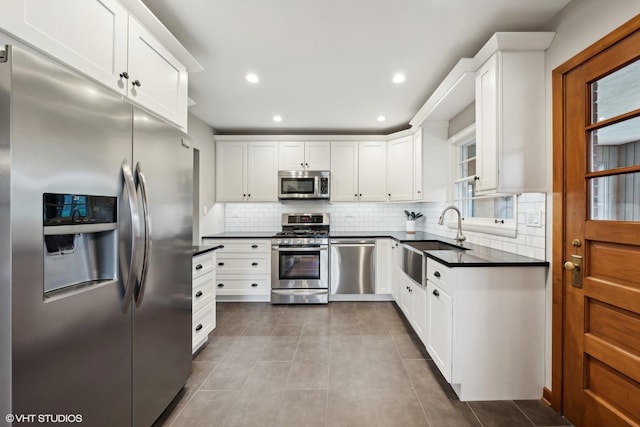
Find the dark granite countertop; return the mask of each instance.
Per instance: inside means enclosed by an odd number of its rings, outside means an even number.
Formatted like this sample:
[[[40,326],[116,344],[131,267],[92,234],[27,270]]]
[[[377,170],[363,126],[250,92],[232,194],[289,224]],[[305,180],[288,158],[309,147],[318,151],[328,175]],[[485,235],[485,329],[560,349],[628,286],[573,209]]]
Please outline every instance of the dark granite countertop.
[[[212,239],[260,239],[264,238],[269,239],[273,237],[279,230],[274,231],[256,232],[229,232],[219,233],[211,235],[203,236],[203,238]]]
[[[419,231],[414,234],[408,234],[402,231],[331,231],[329,237],[337,239],[391,238],[401,243],[422,242],[441,242],[460,247],[460,249],[442,250],[424,250],[426,256],[449,267],[513,267],[517,266],[528,267],[542,267],[550,265],[547,261],[532,258],[465,242],[459,246],[454,239]],[[230,232],[204,236],[206,238],[271,238],[277,231],[272,232]]]
[[[209,245],[194,245],[193,248],[193,256],[201,255],[202,254],[219,249],[219,246]]]

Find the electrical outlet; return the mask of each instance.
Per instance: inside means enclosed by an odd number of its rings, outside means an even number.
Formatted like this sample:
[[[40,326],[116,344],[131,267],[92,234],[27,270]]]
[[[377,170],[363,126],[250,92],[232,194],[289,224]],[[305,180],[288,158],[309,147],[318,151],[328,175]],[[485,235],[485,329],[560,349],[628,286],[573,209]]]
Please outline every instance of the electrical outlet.
[[[541,211],[528,211],[526,214],[526,225],[532,227],[541,227]]]

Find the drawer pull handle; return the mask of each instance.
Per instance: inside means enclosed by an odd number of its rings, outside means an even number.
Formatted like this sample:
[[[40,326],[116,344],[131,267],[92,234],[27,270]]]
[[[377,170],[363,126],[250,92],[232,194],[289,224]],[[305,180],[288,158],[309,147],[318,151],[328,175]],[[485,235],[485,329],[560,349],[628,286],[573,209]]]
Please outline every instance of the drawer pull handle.
[[[195,296],[197,297],[195,298],[198,298],[202,296],[203,295],[202,291],[198,291]]]
[[[258,245],[254,244],[252,245],[251,246],[252,249],[257,249],[258,247]]]
[[[252,264],[250,265],[254,266],[258,266],[258,262],[252,262]]]
[[[195,269],[197,270],[201,270],[203,268],[202,264],[197,264],[199,265],[196,265]]]
[[[201,330],[203,328],[202,324],[198,324],[195,329],[196,331],[196,332]]]
[[[224,266],[224,262],[220,262],[219,261],[218,266]]]
[[[434,296],[439,297],[440,294],[438,290],[434,290],[433,293]]]
[[[440,278],[441,276],[441,275],[439,271],[435,271],[434,274],[434,275],[436,278]]]
[[[225,286],[223,283],[221,283],[217,285],[220,289],[221,288]]]
[[[256,283],[252,283],[251,286],[254,287],[258,287],[258,284]]]

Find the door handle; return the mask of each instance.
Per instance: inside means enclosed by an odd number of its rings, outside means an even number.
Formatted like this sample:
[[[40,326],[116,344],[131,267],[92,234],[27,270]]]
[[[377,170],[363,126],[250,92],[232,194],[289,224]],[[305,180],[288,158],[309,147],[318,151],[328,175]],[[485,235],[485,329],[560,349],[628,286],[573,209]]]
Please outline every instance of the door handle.
[[[571,257],[571,261],[565,261],[564,266],[565,270],[572,272],[571,285],[577,288],[582,288],[582,270],[583,260],[582,256],[572,255]]]
[[[131,168],[127,160],[124,160],[121,166],[121,170],[124,178],[124,185],[126,189],[128,198],[130,214],[132,223],[131,250],[128,275],[124,286],[123,299],[121,309],[124,314],[128,312],[131,301],[136,279],[136,271],[140,263],[139,241],[141,236],[140,223],[140,214],[138,205],[136,199],[136,189]]]
[[[135,294],[135,302],[137,307],[141,306],[143,299],[147,280],[151,245],[151,223],[149,209],[149,202],[146,178],[142,171],[139,161],[136,165],[135,173],[138,178],[142,199],[144,227],[144,243],[142,265],[139,280],[139,286],[137,294]]]

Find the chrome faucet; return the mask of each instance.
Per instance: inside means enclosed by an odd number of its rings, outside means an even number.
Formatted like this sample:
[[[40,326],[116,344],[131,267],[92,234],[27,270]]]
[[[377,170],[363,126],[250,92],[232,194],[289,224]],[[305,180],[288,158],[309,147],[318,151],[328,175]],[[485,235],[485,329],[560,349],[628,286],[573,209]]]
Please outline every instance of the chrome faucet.
[[[458,208],[454,206],[447,206],[442,212],[439,218],[438,222],[439,226],[444,224],[444,217],[445,213],[449,210],[453,210],[457,213],[458,219],[457,234],[455,238],[455,239],[460,245],[465,239],[466,241],[466,237],[462,234],[461,223],[461,214]]]

